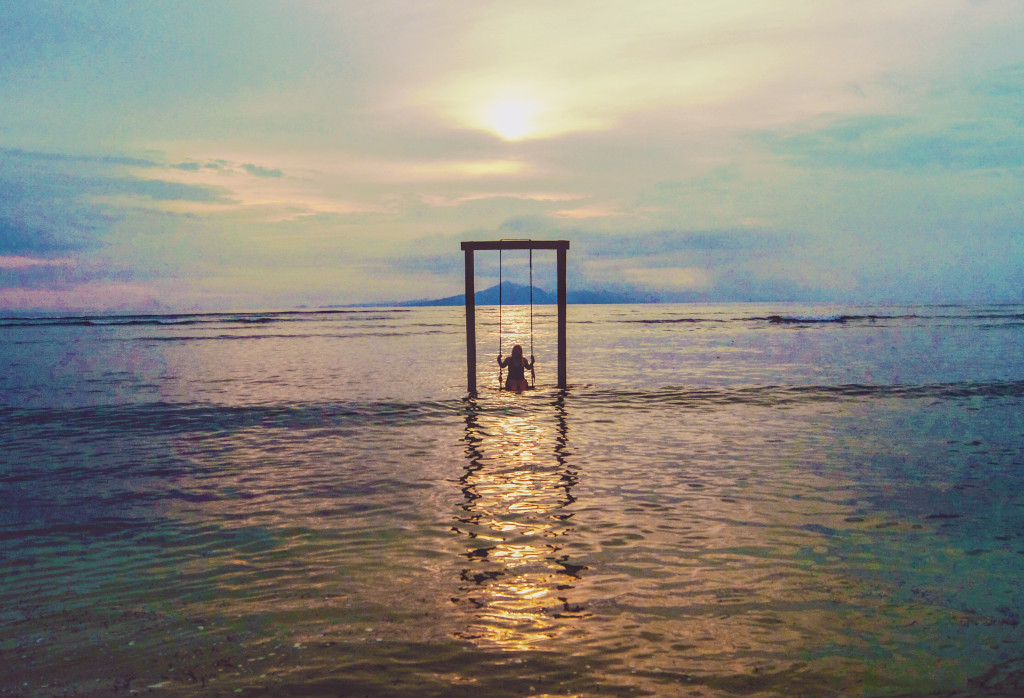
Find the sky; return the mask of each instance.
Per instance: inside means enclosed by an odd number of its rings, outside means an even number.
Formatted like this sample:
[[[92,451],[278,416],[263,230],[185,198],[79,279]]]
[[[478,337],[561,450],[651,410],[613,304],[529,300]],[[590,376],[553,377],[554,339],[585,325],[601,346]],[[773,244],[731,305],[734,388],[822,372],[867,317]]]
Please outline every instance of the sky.
[[[1018,0],[524,0],[224,1],[0,0],[0,312],[183,311],[283,308],[443,297],[463,290],[461,240],[569,239],[569,288],[626,292],[665,301],[1024,302],[1024,4]],[[502,279],[527,284],[526,252],[502,254]],[[497,254],[477,253],[477,289],[498,282]],[[533,259],[537,286],[553,289],[554,254],[538,251]]]

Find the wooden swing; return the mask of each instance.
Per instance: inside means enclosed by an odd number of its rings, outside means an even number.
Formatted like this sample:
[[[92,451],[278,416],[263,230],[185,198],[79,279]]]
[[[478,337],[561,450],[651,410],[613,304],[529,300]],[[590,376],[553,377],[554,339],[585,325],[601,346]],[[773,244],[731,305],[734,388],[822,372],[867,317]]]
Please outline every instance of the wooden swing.
[[[477,395],[476,368],[476,337],[475,308],[474,255],[476,251],[515,249],[537,249],[552,250],[556,252],[557,294],[557,387],[562,390],[567,389],[566,362],[566,257],[570,244],[568,240],[494,240],[490,241],[462,241],[461,245],[465,258],[466,347],[467,369],[467,388],[470,395]],[[531,345],[532,343],[532,297],[531,299]]]

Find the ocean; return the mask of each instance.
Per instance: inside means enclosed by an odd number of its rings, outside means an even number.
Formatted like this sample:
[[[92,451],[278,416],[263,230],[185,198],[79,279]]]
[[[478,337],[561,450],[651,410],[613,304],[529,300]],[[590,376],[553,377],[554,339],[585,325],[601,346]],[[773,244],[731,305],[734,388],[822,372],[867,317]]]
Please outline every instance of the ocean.
[[[581,696],[1020,696],[1024,685],[1024,305],[852,306],[773,304],[568,306],[568,390],[556,390],[554,307],[508,307],[478,307],[478,395],[467,396],[463,308],[375,308],[194,314],[0,319],[0,695]],[[498,391],[499,331],[506,356],[515,342],[537,357],[536,389],[519,395]]]

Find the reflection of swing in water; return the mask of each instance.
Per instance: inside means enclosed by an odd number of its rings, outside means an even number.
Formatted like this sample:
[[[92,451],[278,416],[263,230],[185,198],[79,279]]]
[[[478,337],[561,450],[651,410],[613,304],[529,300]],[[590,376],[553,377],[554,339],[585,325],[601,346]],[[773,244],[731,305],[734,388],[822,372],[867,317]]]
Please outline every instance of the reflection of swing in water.
[[[499,248],[499,330],[497,362],[499,366],[499,389],[520,393],[524,390],[529,390],[534,388],[536,384],[536,379],[534,371],[535,359],[533,353],[533,261],[532,248],[529,252],[529,263],[530,275],[529,279],[530,297],[530,344],[531,352],[529,361],[525,360],[521,346],[517,344],[513,347],[511,355],[503,361],[502,356],[502,314],[503,302],[502,253]],[[502,387],[502,368],[508,368],[508,376]],[[530,370],[532,384],[525,379],[525,368]]]
[[[531,401],[530,411],[509,413],[507,406],[489,406],[472,398],[466,401],[465,427],[466,463],[457,484],[462,496],[450,531],[466,538],[458,559],[457,596],[450,597],[464,626],[455,635],[475,643],[519,650],[538,649],[571,633],[575,624],[591,614],[574,596],[588,566],[570,553],[576,528],[573,488],[579,484],[579,473],[571,463],[565,395],[558,393],[551,403]],[[543,417],[548,404],[554,408],[553,423]]]

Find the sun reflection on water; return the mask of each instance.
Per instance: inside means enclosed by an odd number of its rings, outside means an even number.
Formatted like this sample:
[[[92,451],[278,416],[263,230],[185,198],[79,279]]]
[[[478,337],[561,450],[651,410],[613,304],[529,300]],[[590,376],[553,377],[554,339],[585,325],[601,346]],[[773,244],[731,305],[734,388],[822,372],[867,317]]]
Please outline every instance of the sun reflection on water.
[[[533,341],[534,337],[531,331],[531,324],[535,324],[535,329],[540,330],[542,320],[531,316],[530,305],[514,305],[512,306],[505,306],[500,310],[500,327],[496,327],[500,334],[501,353],[505,356],[510,355],[514,345],[518,344],[522,346],[524,354],[529,357],[533,350]],[[543,332],[549,332],[550,328],[545,327]],[[499,318],[495,317],[496,322]]]
[[[561,394],[549,405],[536,400],[518,405],[512,398],[484,406],[472,399],[467,401],[465,437],[467,462],[459,482],[464,501],[460,505],[452,531],[466,537],[467,548],[459,582],[459,603],[472,610],[472,620],[457,635],[473,642],[513,650],[529,650],[562,636],[573,620],[587,616],[584,608],[569,598],[584,566],[574,565],[563,551],[568,537],[573,533],[572,489],[579,477],[568,458],[568,428]]]

